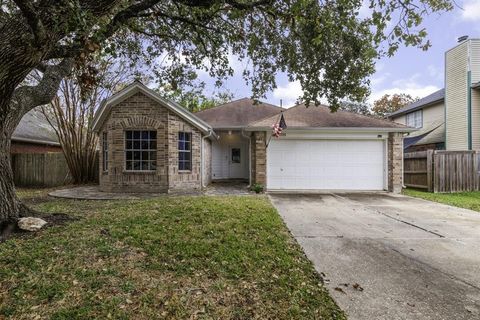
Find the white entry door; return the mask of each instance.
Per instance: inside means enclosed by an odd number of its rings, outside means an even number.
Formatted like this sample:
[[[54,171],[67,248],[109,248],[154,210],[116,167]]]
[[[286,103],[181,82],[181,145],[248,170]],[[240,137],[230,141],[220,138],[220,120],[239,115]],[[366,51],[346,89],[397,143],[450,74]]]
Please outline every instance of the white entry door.
[[[246,174],[245,173],[245,169],[246,167],[244,149],[243,145],[228,145],[229,169],[229,178],[238,179],[245,178]]]
[[[385,186],[385,152],[384,141],[380,140],[272,140],[267,149],[267,188],[271,190],[279,189],[290,190],[383,190]]]

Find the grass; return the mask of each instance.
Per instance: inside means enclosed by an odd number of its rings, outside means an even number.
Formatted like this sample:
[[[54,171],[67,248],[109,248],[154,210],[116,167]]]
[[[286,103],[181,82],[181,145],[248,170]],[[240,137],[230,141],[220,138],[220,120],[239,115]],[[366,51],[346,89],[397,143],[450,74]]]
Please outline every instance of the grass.
[[[34,203],[35,209],[48,213],[60,212],[82,218],[65,226],[51,227],[27,238],[14,238],[0,245],[0,319],[186,319],[345,319],[344,315],[329,296],[318,275],[282,222],[277,213],[265,196],[244,196],[240,197],[163,197],[154,199],[133,201],[81,201],[53,199]],[[19,194],[24,197],[32,197],[32,191]]]
[[[480,212],[480,191],[471,192],[453,193],[432,193],[420,190],[412,189],[405,189],[403,192],[404,194],[409,196],[421,198],[427,200],[441,203],[449,205],[472,210]]]

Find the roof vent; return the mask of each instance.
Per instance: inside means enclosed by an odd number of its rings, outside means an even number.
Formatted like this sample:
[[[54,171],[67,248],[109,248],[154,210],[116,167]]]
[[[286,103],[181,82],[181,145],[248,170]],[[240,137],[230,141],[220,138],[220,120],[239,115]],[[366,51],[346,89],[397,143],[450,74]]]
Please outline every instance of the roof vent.
[[[460,43],[468,39],[469,36],[467,35],[463,35],[465,36],[458,37],[457,42]]]

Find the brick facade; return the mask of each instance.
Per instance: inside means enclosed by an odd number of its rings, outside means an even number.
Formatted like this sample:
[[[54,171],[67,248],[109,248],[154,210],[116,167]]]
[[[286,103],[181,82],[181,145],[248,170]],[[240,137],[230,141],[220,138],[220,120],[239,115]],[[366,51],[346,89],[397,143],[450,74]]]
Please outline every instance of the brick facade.
[[[112,108],[100,131],[100,140],[103,140],[103,132],[107,132],[108,148],[108,171],[102,171],[103,155],[100,151],[100,187],[102,191],[117,192],[168,192],[173,190],[189,188],[201,188],[201,160],[200,147],[202,136],[200,131],[165,107],[141,93],[137,93]],[[157,146],[156,171],[125,171],[125,130],[155,130],[157,134]],[[178,131],[190,132],[192,137],[192,171],[178,172]],[[99,141],[101,147],[104,141]]]
[[[389,133],[388,140],[388,191],[395,193],[400,193],[402,189],[403,185],[403,133]]]
[[[266,132],[253,132],[252,137],[252,143],[251,158],[252,164],[251,166],[253,183],[257,183],[266,186],[266,167],[267,163],[266,140]]]

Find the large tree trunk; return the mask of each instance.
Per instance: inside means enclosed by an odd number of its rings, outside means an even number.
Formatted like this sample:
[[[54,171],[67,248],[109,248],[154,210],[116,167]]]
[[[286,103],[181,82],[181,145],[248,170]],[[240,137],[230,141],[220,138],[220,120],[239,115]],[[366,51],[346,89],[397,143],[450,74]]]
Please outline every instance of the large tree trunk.
[[[0,140],[0,221],[11,221],[19,218],[22,206],[20,201],[16,195],[13,179],[13,174],[10,161],[10,139],[4,137],[11,136],[11,133],[6,132],[6,128],[0,128],[0,136],[2,137]]]

